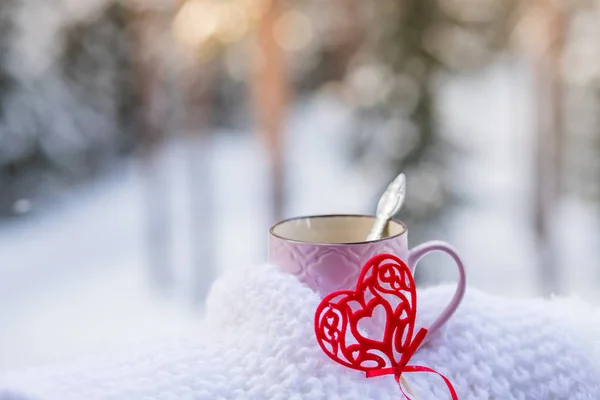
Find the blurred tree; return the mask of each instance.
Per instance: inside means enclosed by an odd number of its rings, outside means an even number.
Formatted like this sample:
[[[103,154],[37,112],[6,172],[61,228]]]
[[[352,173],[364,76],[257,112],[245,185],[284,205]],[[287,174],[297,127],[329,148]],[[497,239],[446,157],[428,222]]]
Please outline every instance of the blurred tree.
[[[573,0],[566,9],[565,49],[561,63],[561,76],[564,81],[565,94],[561,105],[564,109],[564,135],[567,140],[561,154],[565,161],[562,171],[561,187],[565,193],[576,194],[586,201],[600,205],[600,129],[600,115],[598,111],[600,104],[600,49],[596,43],[600,30],[600,4],[583,0]]]
[[[1,118],[4,109],[1,105],[4,97],[5,97],[10,89],[12,83],[12,79],[4,67],[4,63],[6,60],[6,55],[8,51],[9,41],[12,36],[11,32],[13,28],[13,25],[10,17],[13,6],[12,1],[6,0],[0,3],[0,116]]]
[[[78,20],[67,20],[52,35],[51,43],[57,43],[57,47],[32,49],[47,67],[38,68],[19,59],[21,52],[6,51],[17,42],[15,36],[8,34],[21,7],[31,7],[32,3],[12,3],[2,2],[0,6],[0,57],[10,57],[10,66],[21,66],[22,71],[11,71],[0,68],[0,84],[0,99],[3,111],[0,115],[0,217],[13,216],[29,211],[33,200],[59,193],[62,189],[107,167],[120,153],[131,149],[131,116],[136,104],[131,78],[133,74],[130,59],[130,43],[127,27],[127,12],[119,2],[110,3],[96,15]],[[20,45],[30,47],[38,43],[28,42]],[[10,88],[11,79],[15,84]],[[27,26],[20,29],[31,29]]]
[[[535,141],[533,192],[533,227],[538,259],[538,266],[541,288],[545,295],[562,293],[557,249],[553,225],[561,190],[560,175],[564,169],[563,152],[565,141],[563,104],[564,100],[562,68],[566,26],[566,10],[562,4],[547,0],[532,1],[533,17],[537,19],[537,35],[540,39],[537,45],[534,64],[536,74],[537,110],[538,123]]]
[[[104,164],[103,157],[111,157],[115,153],[131,150],[134,143],[133,137],[135,120],[134,116],[139,104],[136,87],[133,53],[133,40],[129,27],[131,20],[131,12],[119,1],[107,6],[97,17],[87,21],[79,21],[65,28],[63,32],[63,51],[58,61],[60,74],[66,79],[78,103],[85,107],[109,118],[115,124],[107,127],[109,132],[96,132],[101,135],[107,135],[114,139],[107,143],[105,148],[89,146],[88,168],[94,169]],[[84,136],[90,128],[86,126],[86,121],[82,120],[79,128]]]
[[[518,0],[401,0],[383,0],[369,5],[367,24],[370,28],[366,44],[354,61],[348,76],[348,81],[357,110],[357,131],[354,152],[357,159],[387,171],[384,182],[390,180],[402,170],[408,174],[409,194],[401,217],[418,231],[440,216],[460,198],[448,170],[449,162],[463,151],[436,127],[436,101],[439,81],[450,75],[486,66],[508,44],[514,15],[517,11]]]
[[[15,2],[9,0],[0,2],[0,217],[14,212],[14,205],[18,197],[13,195],[12,191],[9,187],[14,178],[18,173],[19,167],[21,162],[30,163],[34,157],[27,155],[20,160],[16,157],[11,146],[7,146],[8,135],[6,135],[1,127],[3,121],[6,115],[6,100],[10,95],[14,84],[14,80],[8,69],[9,53],[11,41],[14,37],[14,24],[12,18],[15,7]]]

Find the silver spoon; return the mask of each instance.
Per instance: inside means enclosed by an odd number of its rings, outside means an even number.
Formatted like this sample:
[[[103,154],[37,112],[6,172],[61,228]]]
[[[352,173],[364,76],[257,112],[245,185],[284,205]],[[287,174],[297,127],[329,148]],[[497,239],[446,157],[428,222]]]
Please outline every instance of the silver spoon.
[[[380,199],[378,203],[376,214],[376,220],[366,240],[371,241],[380,239],[388,222],[401,208],[403,206],[406,195],[406,176],[402,173],[395,178],[395,179],[388,187]]]

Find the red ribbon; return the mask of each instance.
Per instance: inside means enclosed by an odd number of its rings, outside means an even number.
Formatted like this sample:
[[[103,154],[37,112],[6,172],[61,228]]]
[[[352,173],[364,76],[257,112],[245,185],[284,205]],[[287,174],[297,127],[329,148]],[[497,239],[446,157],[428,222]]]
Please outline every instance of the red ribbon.
[[[393,367],[374,370],[369,370],[365,372],[367,378],[389,375],[394,375],[395,378],[402,392],[406,399],[410,400],[410,398],[405,392],[400,382],[401,377],[403,373],[418,372],[426,372],[435,373],[443,379],[447,386],[453,400],[458,400],[457,394],[450,380],[442,374],[428,367],[420,366],[406,365],[412,356],[417,350],[427,334],[427,329],[423,328],[415,335],[410,347],[402,356],[401,362],[397,365]]]
[[[400,379],[403,373],[418,372],[429,372],[434,373],[442,378],[447,386],[453,400],[458,400],[457,394],[452,384],[449,379],[442,374],[428,367],[422,366],[410,366],[399,367],[377,370],[373,370],[366,372],[367,379],[368,378],[387,375],[394,374],[396,380],[403,394],[406,399],[410,400],[410,398],[405,392],[400,382]]]

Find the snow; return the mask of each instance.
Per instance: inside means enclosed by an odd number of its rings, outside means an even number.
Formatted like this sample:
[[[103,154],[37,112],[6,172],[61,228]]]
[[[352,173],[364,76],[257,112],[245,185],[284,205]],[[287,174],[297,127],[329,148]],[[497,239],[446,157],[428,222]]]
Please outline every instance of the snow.
[[[165,292],[152,283],[144,240],[144,181],[138,164],[130,160],[104,179],[77,190],[68,200],[20,221],[0,226],[0,370],[30,366],[177,335],[194,335],[201,327],[202,308],[193,302],[194,294],[190,276],[264,262],[268,222],[267,167],[263,148],[251,131],[218,135],[205,145],[189,139],[172,140],[162,153],[159,162],[164,173],[169,215],[173,216],[166,237],[172,256],[174,285]],[[532,114],[527,70],[511,64],[500,64],[482,73],[448,82],[441,89],[442,126],[449,136],[469,145],[470,154],[454,166],[460,185],[474,200],[451,217],[436,237],[449,240],[460,250],[467,264],[470,284],[500,295],[525,297],[537,295],[538,274],[529,221]],[[298,104],[290,117],[286,147],[288,156],[289,204],[285,215],[370,212],[373,207],[369,202],[382,185],[348,163],[344,151],[350,121],[348,109],[328,95],[318,95],[309,101]],[[564,199],[556,216],[560,259],[566,292],[574,292],[591,301],[600,302],[596,292],[600,283],[598,222],[592,209],[573,199]],[[207,240],[214,245],[212,262],[199,265],[191,254],[201,243],[194,243],[192,206],[197,198],[191,190],[198,190],[208,184],[214,229]],[[441,279],[452,279],[451,267],[442,256],[438,273]],[[188,166],[191,159],[208,156],[191,175]],[[193,175],[204,170],[209,176]]]

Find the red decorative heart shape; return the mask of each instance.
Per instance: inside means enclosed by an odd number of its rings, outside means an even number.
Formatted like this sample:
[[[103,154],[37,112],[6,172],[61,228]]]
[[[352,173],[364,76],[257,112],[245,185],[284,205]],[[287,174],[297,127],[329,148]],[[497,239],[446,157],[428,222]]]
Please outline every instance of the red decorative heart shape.
[[[417,308],[416,287],[411,271],[405,263],[397,257],[389,254],[382,254],[374,257],[365,264],[359,277],[355,290],[336,291],[330,294],[321,301],[315,313],[314,325],[317,341],[324,352],[336,362],[350,368],[365,372],[368,378],[385,375],[394,375],[405,398],[410,400],[400,383],[403,372],[424,372],[435,373],[443,379],[453,400],[458,400],[457,394],[451,382],[444,376],[432,369],[424,366],[406,365],[427,335],[427,329],[422,328],[414,335]],[[382,318],[378,318],[377,310],[383,310]]]
[[[416,287],[410,270],[406,264],[396,256],[385,254],[374,257],[364,266],[358,280],[355,290],[338,291],[326,296],[320,304],[315,315],[315,330],[318,342],[325,353],[335,361],[350,368],[363,371],[378,370],[395,367],[408,361],[405,357],[411,348],[413,337],[416,314]],[[384,314],[374,315],[374,310],[384,310]]]

